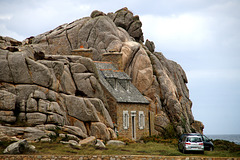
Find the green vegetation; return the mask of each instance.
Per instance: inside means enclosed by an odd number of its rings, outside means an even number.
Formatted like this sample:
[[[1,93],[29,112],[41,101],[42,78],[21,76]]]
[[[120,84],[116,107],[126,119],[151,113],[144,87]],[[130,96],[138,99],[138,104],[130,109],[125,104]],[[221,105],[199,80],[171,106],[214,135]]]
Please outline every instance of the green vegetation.
[[[205,151],[204,155],[198,153],[184,154],[178,151],[177,145],[178,141],[177,139],[164,139],[158,136],[152,136],[150,137],[143,137],[141,141],[137,143],[127,139],[120,139],[128,143],[126,144],[128,145],[119,147],[115,146],[108,146],[105,148],[98,148],[94,146],[89,145],[82,147],[76,148],[78,147],[73,147],[67,144],[62,144],[57,141],[47,142],[40,142],[32,144],[36,147],[38,152],[34,154],[40,154],[44,155],[48,154],[59,155],[72,155],[70,154],[77,155],[151,155],[174,156],[202,156],[207,157],[205,156],[214,157],[240,157],[240,145],[236,145],[235,143],[230,142],[221,140],[217,140],[213,141],[215,145],[215,150],[211,152],[212,151]],[[5,143],[1,142],[0,148],[0,152],[3,153],[3,151],[9,143]]]

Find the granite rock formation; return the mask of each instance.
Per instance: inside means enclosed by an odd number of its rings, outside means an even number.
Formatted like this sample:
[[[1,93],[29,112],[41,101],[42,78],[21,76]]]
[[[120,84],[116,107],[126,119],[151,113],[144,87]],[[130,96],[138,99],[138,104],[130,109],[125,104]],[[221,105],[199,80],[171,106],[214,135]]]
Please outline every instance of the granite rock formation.
[[[180,65],[173,61],[166,59],[162,53],[156,52],[154,43],[148,40],[143,44],[144,40],[141,28],[142,24],[138,16],[129,11],[126,7],[114,13],[110,13],[106,14],[99,11],[93,11],[90,17],[81,18],[71,23],[62,25],[52,30],[34,37],[30,37],[21,42],[15,40],[7,37],[0,37],[0,120],[3,125],[8,124],[16,126],[21,124],[30,127],[35,127],[53,124],[56,126],[65,126],[65,130],[75,135],[81,139],[92,136],[105,140],[108,140],[115,136],[112,131],[113,125],[111,118],[108,112],[108,106],[99,81],[95,65],[91,59],[72,54],[72,50],[82,47],[92,50],[93,54],[93,60],[102,60],[103,54],[109,52],[118,52],[122,53],[122,63],[123,69],[131,78],[133,83],[139,90],[151,103],[151,110],[155,116],[154,122],[155,128],[154,134],[163,134],[168,132],[169,125],[173,127],[177,134],[196,131],[202,133],[203,126],[201,122],[195,121],[191,111],[192,103],[189,97],[189,93],[186,83],[188,82],[186,74]],[[40,129],[45,133],[47,129],[42,128]],[[0,126],[0,132],[7,134],[5,131],[2,131]],[[79,129],[72,129],[73,125]]]

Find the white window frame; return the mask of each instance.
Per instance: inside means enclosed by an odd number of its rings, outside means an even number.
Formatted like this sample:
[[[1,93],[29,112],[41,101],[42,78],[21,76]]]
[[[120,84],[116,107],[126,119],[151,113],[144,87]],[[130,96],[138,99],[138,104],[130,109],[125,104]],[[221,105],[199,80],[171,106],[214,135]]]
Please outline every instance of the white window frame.
[[[139,111],[139,129],[144,129],[145,127],[145,116],[143,111]]]
[[[129,128],[129,115],[128,111],[123,111],[123,129],[127,129],[126,130]]]

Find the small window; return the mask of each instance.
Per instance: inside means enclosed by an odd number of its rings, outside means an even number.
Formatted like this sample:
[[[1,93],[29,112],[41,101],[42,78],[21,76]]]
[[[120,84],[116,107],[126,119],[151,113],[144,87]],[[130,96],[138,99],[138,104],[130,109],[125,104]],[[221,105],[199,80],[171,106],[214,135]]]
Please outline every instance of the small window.
[[[143,111],[139,111],[139,129],[144,129],[145,125],[145,116]]]
[[[123,111],[123,127],[124,129],[128,129],[129,127],[129,115],[128,111]]]

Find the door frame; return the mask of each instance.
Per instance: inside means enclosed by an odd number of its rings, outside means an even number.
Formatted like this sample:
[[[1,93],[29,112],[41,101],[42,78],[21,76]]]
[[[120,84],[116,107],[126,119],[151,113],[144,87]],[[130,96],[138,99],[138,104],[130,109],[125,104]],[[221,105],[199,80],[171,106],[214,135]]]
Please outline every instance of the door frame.
[[[132,132],[132,140],[136,140],[136,111],[131,111],[131,120],[132,128],[131,126]]]

